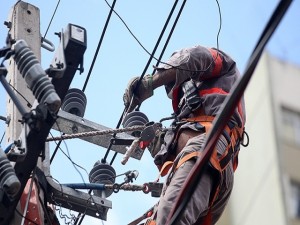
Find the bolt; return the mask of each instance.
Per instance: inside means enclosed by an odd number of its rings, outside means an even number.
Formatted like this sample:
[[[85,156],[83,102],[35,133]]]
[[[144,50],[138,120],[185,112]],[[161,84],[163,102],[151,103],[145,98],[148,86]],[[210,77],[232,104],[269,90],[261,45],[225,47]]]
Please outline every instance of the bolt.
[[[5,21],[4,24],[8,29],[10,29],[12,24],[11,22]]]
[[[72,127],[72,131],[73,133],[77,133],[78,131],[78,127],[74,124]]]
[[[21,154],[25,153],[25,148],[18,148],[18,150],[19,150]]]
[[[11,120],[11,117],[9,116],[7,116],[6,121],[6,123],[8,126]]]
[[[18,147],[20,147],[22,143],[23,142],[19,139],[15,141],[14,140],[14,144]]]
[[[55,32],[54,34],[57,35],[60,39],[61,37],[61,32]]]

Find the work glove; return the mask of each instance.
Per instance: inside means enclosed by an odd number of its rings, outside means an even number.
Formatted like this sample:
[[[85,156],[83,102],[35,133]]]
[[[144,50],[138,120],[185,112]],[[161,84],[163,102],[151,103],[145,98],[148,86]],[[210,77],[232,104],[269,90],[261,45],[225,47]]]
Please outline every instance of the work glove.
[[[152,76],[150,75],[146,75],[140,82],[138,87],[136,88],[137,82],[138,84],[139,77],[135,77],[130,80],[123,96],[123,100],[124,104],[127,109],[127,112],[130,112],[134,110],[136,106],[141,104],[144,100],[152,96],[153,94],[152,80]]]

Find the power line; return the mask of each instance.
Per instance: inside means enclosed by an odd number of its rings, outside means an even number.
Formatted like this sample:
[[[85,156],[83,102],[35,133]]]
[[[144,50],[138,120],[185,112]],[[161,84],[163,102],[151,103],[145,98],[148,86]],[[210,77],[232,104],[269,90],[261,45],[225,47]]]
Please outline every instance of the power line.
[[[176,0],[173,5],[166,22],[159,37],[155,46],[145,67],[140,79],[141,80],[146,72],[150,64],[150,63],[154,57],[154,55],[160,42],[162,37],[171,18],[178,2],[178,0]],[[105,155],[103,159],[104,163],[105,162],[112,146],[112,142],[111,142],[108,147]],[[126,108],[124,108],[123,112],[117,124],[116,128],[119,128],[121,124],[123,116],[126,112]],[[113,9],[114,5],[114,4],[110,7],[112,12],[113,10],[125,25],[130,32],[131,33],[132,33],[124,21]],[[76,223],[78,220],[78,225],[80,225],[82,222],[84,218],[84,216],[81,216],[80,212],[77,217],[81,219],[77,220],[76,219]],[[117,152],[115,152],[110,163],[110,165],[112,165],[117,155]],[[137,39],[136,37],[136,40],[140,43]],[[115,133],[113,137],[114,139],[115,135]],[[177,23],[177,20],[174,22]],[[182,11],[181,9],[180,13],[181,15],[181,11]],[[84,89],[86,85],[87,84],[85,84]],[[91,192],[90,190],[89,194]]]
[[[89,70],[88,74],[83,87],[82,89],[83,93],[85,90],[90,77],[95,63],[101,46],[102,42],[104,38],[105,32],[106,34],[107,27],[109,23],[112,13],[116,3],[116,0],[114,0],[114,1],[111,7],[110,6],[110,11],[109,13],[104,27],[97,47],[93,58],[92,63]]]
[[[157,61],[156,66],[157,67],[161,61],[162,58],[168,45],[174,31],[178,21],[181,15],[183,9],[186,3],[186,0],[184,0],[182,4],[175,20],[171,29],[164,45],[160,55]],[[152,73],[153,76],[156,70],[155,68]]]
[[[137,83],[136,87],[137,89],[146,72],[147,71],[150,64],[160,43],[166,29],[173,14],[178,2],[178,0],[176,0],[173,5],[165,23],[157,41],[151,54],[150,55],[148,62],[147,62],[145,67]],[[123,117],[126,112],[127,109],[125,108],[120,118],[119,122],[120,123],[121,123],[120,120],[121,121]],[[112,164],[116,157],[117,153],[116,151],[112,159],[110,164]],[[107,152],[111,150],[109,149],[108,149]],[[177,22],[176,20],[175,22]]]
[[[56,14],[57,9],[60,3],[60,0],[58,0],[56,7],[53,13],[47,28],[45,33],[43,39],[45,39],[49,29],[52,23],[53,19]]]

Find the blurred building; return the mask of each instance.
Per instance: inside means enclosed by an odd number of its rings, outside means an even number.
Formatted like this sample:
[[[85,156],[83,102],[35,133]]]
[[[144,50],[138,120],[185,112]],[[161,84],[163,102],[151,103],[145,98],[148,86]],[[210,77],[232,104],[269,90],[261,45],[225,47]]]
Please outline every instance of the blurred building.
[[[250,138],[250,145],[246,148],[242,148],[240,152],[239,163],[239,167],[236,172],[234,189],[228,206],[218,225],[300,225],[300,65],[293,65],[265,53],[262,57],[250,81],[245,93],[245,99],[247,111],[247,118],[246,129]]]

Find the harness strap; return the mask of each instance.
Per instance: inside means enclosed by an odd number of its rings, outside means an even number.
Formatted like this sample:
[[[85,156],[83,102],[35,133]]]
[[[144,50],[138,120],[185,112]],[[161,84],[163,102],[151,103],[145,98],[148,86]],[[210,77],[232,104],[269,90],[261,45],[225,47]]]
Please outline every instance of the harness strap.
[[[183,164],[187,161],[191,159],[191,158],[198,157],[201,155],[201,152],[194,152],[190,153],[181,158],[178,162],[176,166],[176,170],[177,169]]]
[[[224,153],[220,158],[217,157],[217,153],[218,152],[214,151],[210,161],[215,168],[220,171],[223,171],[231,160],[232,160],[233,157],[235,159],[233,162],[234,166],[234,170],[236,170],[237,166],[237,161],[236,157],[238,153],[237,149],[235,149],[236,143],[240,136],[239,133],[241,132],[235,127],[231,128],[228,124],[224,129],[223,133],[222,133],[226,140],[227,140],[228,144]],[[214,118],[213,116],[205,116],[201,115],[195,117],[184,119],[185,121],[190,122],[198,122],[203,126],[205,127],[207,133],[211,128],[212,126],[212,122]],[[200,154],[200,152],[193,152],[186,155],[182,158],[180,159],[176,165],[175,170],[179,168],[183,163],[189,160],[194,157],[198,157]],[[160,169],[160,171],[158,179],[158,181],[160,176],[165,176],[173,166],[173,161],[166,161]]]
[[[228,166],[229,162],[233,160],[233,168],[235,172],[238,162],[238,154],[237,143],[241,140],[244,130],[240,128],[229,122],[225,127],[222,134],[227,141],[227,146],[222,156],[218,157],[216,149],[214,150],[210,158],[210,162],[215,169],[220,173]],[[172,167],[174,172],[182,165],[187,161],[195,157],[201,156],[201,152],[193,152],[188,154],[179,159],[175,166],[173,161],[169,161],[165,162],[160,171],[160,176],[165,176]],[[194,225],[210,225],[212,220],[211,212],[211,208],[217,197],[219,193],[220,187],[219,183],[217,183],[210,199],[208,214],[203,218],[201,218],[201,221],[197,221]],[[197,122],[204,126],[207,133],[211,129],[212,125],[212,121],[214,120],[215,116],[208,116],[199,114],[194,117],[184,119],[184,121],[191,122]],[[156,225],[151,223],[148,225]]]
[[[162,177],[166,175],[173,165],[173,161],[166,161],[161,168],[160,171],[159,175],[157,180],[159,180],[159,177],[162,176]]]

